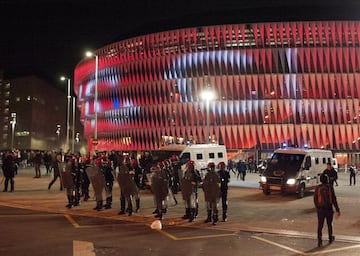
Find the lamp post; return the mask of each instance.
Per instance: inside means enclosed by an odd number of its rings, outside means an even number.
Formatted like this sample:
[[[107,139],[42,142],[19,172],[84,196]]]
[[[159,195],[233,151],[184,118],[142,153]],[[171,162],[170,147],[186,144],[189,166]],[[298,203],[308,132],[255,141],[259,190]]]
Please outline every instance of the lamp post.
[[[71,149],[73,153],[75,153],[74,149],[75,137],[75,117],[76,111],[75,113],[76,109],[76,101],[75,97],[72,97],[73,103],[72,121],[72,149]]]
[[[70,79],[63,76],[60,78],[62,81],[67,80],[67,116],[66,139],[66,150],[70,149],[69,142],[70,124],[70,103],[71,99],[70,90]]]
[[[12,121],[11,119],[10,123],[12,127],[12,131],[11,144],[11,150],[13,150],[14,146],[14,137],[15,133],[16,117],[16,113],[12,112],[14,113],[11,113],[11,115]]]
[[[206,133],[207,137],[206,142],[209,143],[210,143],[210,108],[210,101],[214,99],[215,96],[213,91],[212,91],[210,87],[208,87],[208,88],[201,92],[201,97],[206,103],[206,120],[207,126]]]
[[[93,142],[95,154],[96,154],[98,140],[97,139],[97,124],[98,118],[97,114],[98,96],[98,55],[95,54],[91,52],[86,52],[86,56],[89,57],[95,56],[95,84],[94,103],[94,137]]]

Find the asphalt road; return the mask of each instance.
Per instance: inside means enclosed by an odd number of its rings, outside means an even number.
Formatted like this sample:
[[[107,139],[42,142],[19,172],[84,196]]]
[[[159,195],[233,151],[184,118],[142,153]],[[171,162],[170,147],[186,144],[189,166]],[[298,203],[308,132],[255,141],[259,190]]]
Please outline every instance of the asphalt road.
[[[348,186],[348,174],[340,174],[339,186],[335,188],[343,216],[334,223],[336,241],[329,246],[325,240],[323,247],[317,249],[316,230],[316,215],[313,205],[311,191],[305,198],[299,199],[294,195],[283,195],[276,193],[266,196],[256,188],[258,175],[249,173],[247,183],[233,179],[229,193],[229,221],[215,226],[204,224],[205,212],[202,192],[200,190],[200,216],[194,223],[188,223],[180,218],[184,212],[182,203],[169,209],[164,221],[162,230],[152,230],[149,225],[155,220],[151,213],[154,207],[151,194],[147,191],[143,191],[141,197],[141,212],[130,217],[116,215],[119,209],[118,192],[115,185],[113,209],[99,212],[92,210],[95,205],[95,201],[84,202],[78,207],[69,210],[65,208],[65,191],[58,191],[58,183],[49,192],[47,185],[51,179],[51,175],[45,175],[40,179],[33,179],[29,172],[19,174],[15,179],[15,193],[0,193],[0,255],[72,255],[76,256],[125,255],[252,255],[360,255],[360,217],[358,213],[360,209],[359,199],[360,186]],[[328,233],[324,227],[324,234]]]

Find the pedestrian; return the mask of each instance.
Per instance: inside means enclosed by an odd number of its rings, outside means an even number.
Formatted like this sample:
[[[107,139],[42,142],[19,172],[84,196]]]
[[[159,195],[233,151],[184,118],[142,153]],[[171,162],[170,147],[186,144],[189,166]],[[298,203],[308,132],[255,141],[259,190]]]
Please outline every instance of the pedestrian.
[[[198,213],[198,188],[199,184],[201,181],[201,177],[199,171],[195,169],[194,163],[195,162],[191,160],[187,162],[185,171],[180,183],[183,200],[185,201],[185,215],[181,218],[186,219],[188,219],[190,223],[191,222],[197,217]]]
[[[5,155],[2,166],[3,174],[5,179],[4,184],[4,188],[3,192],[7,192],[8,190],[8,185],[10,181],[10,192],[13,192],[14,190],[14,186],[15,168],[15,164],[13,155],[9,152]]]
[[[38,149],[33,159],[33,162],[35,170],[35,174],[34,178],[41,178],[41,172],[40,168],[42,161],[42,155],[40,151]]]
[[[224,162],[220,162],[218,165],[219,170],[218,173],[220,177],[220,183],[221,181],[220,189],[221,193],[222,209],[222,219],[224,222],[227,221],[227,215],[228,203],[227,199],[228,191],[228,184],[230,180],[230,175],[229,171],[225,169],[225,164]]]
[[[337,182],[338,176],[336,170],[335,170],[330,162],[328,162],[327,165],[326,169],[323,172],[323,174],[327,175],[329,178],[329,184],[333,187],[335,182]]]
[[[208,163],[208,170],[203,181],[203,187],[206,205],[207,205],[207,218],[204,223],[207,223],[212,222],[213,225],[216,225],[218,222],[218,205],[220,197],[220,183],[221,183],[219,175],[215,171],[215,165],[213,162],[209,162],[211,163]]]
[[[54,159],[52,159],[52,164],[51,164],[53,171],[54,169],[54,174],[53,180],[49,183],[48,188],[49,191],[51,187],[54,183],[55,183],[58,178],[60,179],[60,191],[62,191],[63,190],[61,177],[60,172],[60,167],[61,155],[57,153]]]
[[[108,159],[106,155],[103,155],[102,158],[102,163],[101,168],[103,172],[105,180],[105,185],[106,199],[106,203],[104,206],[105,209],[111,209],[112,205],[112,191],[114,179],[112,164],[112,162]]]
[[[90,182],[89,177],[86,170],[87,170],[88,167],[91,167],[90,155],[86,155],[81,157],[80,166],[80,180],[81,186],[81,197],[84,197],[83,201],[88,201],[89,197],[90,198],[89,194],[89,190]]]
[[[349,169],[350,177],[350,184],[349,184],[351,187],[353,182],[354,186],[356,185],[356,174],[355,165],[350,165]]]
[[[69,158],[68,157],[65,163],[65,167],[64,170],[61,170],[61,180],[63,184],[63,186],[66,190],[67,200],[68,198],[68,204],[64,207],[69,208],[69,209],[73,207],[75,202],[75,178],[76,174],[75,165],[75,159]]]
[[[51,172],[51,163],[52,159],[51,152],[49,151],[47,152],[45,152],[43,158],[44,164],[46,168],[46,174],[52,173]]]
[[[239,181],[239,178],[244,181],[245,181],[246,171],[247,167],[246,169],[246,164],[244,160],[240,160],[237,164],[237,168],[236,166],[237,172],[237,178]]]
[[[321,184],[316,187],[314,195],[314,203],[317,210],[318,224],[317,234],[318,240],[318,247],[322,246],[322,231],[325,219],[326,219],[328,230],[329,243],[331,244],[335,239],[335,237],[333,234],[333,229],[332,225],[334,212],[333,207],[334,205],[336,212],[336,217],[340,217],[340,210],[337,201],[334,189],[329,183],[329,177],[324,173],[320,175],[320,180]]]

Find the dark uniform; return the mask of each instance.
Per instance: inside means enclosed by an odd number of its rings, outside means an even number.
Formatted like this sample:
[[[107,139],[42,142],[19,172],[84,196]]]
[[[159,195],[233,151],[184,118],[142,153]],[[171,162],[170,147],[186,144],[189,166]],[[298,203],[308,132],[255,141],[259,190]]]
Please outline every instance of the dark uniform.
[[[205,220],[205,224],[212,221],[213,225],[216,225],[218,221],[218,205],[220,197],[220,179],[219,175],[215,171],[215,167],[214,163],[209,163],[208,166],[208,171],[203,181],[203,187],[205,199],[205,201],[207,205],[207,219]]]
[[[136,204],[136,210],[134,211],[138,212],[140,208],[140,205],[139,190],[134,180],[134,176],[135,172],[132,166],[128,157],[127,156],[124,160],[123,164],[120,166],[119,171],[117,178],[118,184],[119,182],[120,192],[120,210],[118,214],[121,215],[126,213],[124,212],[128,212],[128,215],[131,216],[133,211],[132,203],[132,199],[134,196]],[[128,203],[127,209],[125,209],[125,205],[127,201],[127,205]]]
[[[154,196],[154,200],[156,205],[156,213],[157,213],[156,217],[157,217],[161,220],[162,220],[166,211],[166,209],[165,200],[169,192],[169,178],[165,170],[162,169],[158,166],[151,168],[152,175],[151,176],[151,189]]]
[[[176,155],[173,155],[171,158],[171,169],[173,180],[172,192],[175,194],[177,194],[180,190],[180,177],[179,173],[181,170],[181,165],[179,159],[180,158]]]
[[[84,197],[84,201],[88,201],[89,197],[90,199],[89,192],[90,181],[86,171],[89,166],[90,168],[91,164],[90,158],[89,156],[85,156],[83,157],[82,157],[80,162],[79,164],[80,170],[80,174],[81,192],[81,197]]]
[[[323,174],[327,175],[329,179],[329,184],[333,187],[335,182],[337,181],[338,177],[336,170],[333,168],[331,163],[327,163],[327,167],[323,172]]]
[[[75,163],[71,158],[67,158],[67,161],[63,164],[65,164],[64,168],[61,168],[61,180],[63,184],[63,186],[66,190],[67,198],[69,203],[65,206],[68,208],[72,208],[74,206],[75,198],[75,175],[76,177]]]
[[[333,206],[334,206],[339,217],[340,215],[340,210],[337,201],[335,193],[333,187],[329,185],[329,180],[327,174],[322,174],[320,177],[321,184],[316,187],[314,195],[314,203],[317,210],[318,222],[318,227],[317,231],[318,235],[318,246],[322,246],[322,231],[325,218],[326,219],[328,230],[329,239],[329,243],[332,243],[334,240],[332,224],[334,211],[333,210]],[[329,192],[327,193],[321,191],[323,191]]]
[[[187,166],[180,184],[181,188],[182,195],[185,202],[185,215],[181,218],[185,219],[189,219],[189,222],[191,222],[197,217],[198,213],[198,185],[201,181],[200,173],[195,169],[194,162],[192,161],[188,161]]]
[[[12,193],[14,190],[14,186],[15,168],[15,163],[14,158],[11,153],[8,153],[3,161],[3,163],[2,168],[5,179],[3,192],[7,192],[8,188],[8,184],[10,180],[11,191]]]
[[[352,186],[352,182],[355,187],[356,183],[356,175],[355,166],[350,166],[349,170],[350,176],[350,181],[349,185]]]
[[[221,193],[222,209],[222,220],[225,221],[227,220],[227,214],[228,204],[227,200],[228,190],[228,184],[230,180],[230,175],[228,170],[225,170],[225,164],[224,162],[220,162],[218,165],[219,169],[218,173],[220,177],[221,184],[220,189]]]
[[[101,169],[101,160],[102,159],[99,158],[95,159],[95,165],[87,168],[86,171],[89,177],[91,183],[95,193],[96,205],[97,206],[93,209],[99,211],[103,209],[103,199],[102,194],[105,187],[105,180],[104,175]]]
[[[112,203],[112,191],[114,179],[112,165],[111,163],[107,158],[103,157],[102,162],[101,168],[103,172],[105,180],[105,185],[106,199],[106,203],[104,206],[105,209],[111,209]]]

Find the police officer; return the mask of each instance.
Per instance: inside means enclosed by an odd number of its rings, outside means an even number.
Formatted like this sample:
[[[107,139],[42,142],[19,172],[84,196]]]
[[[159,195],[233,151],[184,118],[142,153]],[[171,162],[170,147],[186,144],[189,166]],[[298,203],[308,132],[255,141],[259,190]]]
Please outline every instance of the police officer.
[[[75,198],[75,179],[76,175],[75,164],[75,159],[68,157],[66,160],[65,164],[65,168],[61,175],[62,175],[62,179],[63,186],[66,190],[67,198],[69,203],[65,206],[68,208],[72,208],[74,206]]]
[[[222,209],[222,219],[224,222],[227,221],[227,212],[228,204],[227,200],[228,190],[228,184],[230,180],[230,176],[229,169],[227,171],[225,168],[225,164],[224,162],[220,162],[218,165],[219,170],[218,173],[220,177],[221,184],[220,189],[221,193]]]
[[[125,212],[128,212],[128,216],[131,216],[133,212],[132,199],[134,196],[136,204],[136,208],[135,212],[139,212],[140,208],[139,190],[134,180],[135,171],[128,156],[124,156],[124,160],[119,169],[119,172],[117,178],[119,184],[120,190],[120,208],[119,215],[125,214]],[[127,209],[125,209],[126,201],[127,203]]]
[[[166,209],[165,200],[168,194],[169,190],[169,178],[165,170],[161,168],[158,164],[156,167],[152,167],[150,170],[152,174],[151,177],[151,189],[154,196],[154,200],[156,205],[156,209],[157,215],[154,217],[158,217],[161,221],[162,220],[166,211]]]
[[[104,175],[105,181],[106,202],[106,203],[104,206],[105,209],[111,209],[112,203],[112,191],[114,179],[112,165],[112,163],[107,157],[105,153],[102,157],[102,168],[101,166]]]
[[[103,172],[101,169],[101,158],[99,157],[95,159],[95,163],[93,167],[89,167],[87,170],[88,174],[89,174],[91,183],[94,189],[95,194],[96,206],[93,210],[101,211],[103,208],[103,196],[102,198],[103,191],[105,187],[105,180]]]
[[[201,181],[200,173],[196,170],[195,171],[194,161],[189,161],[187,162],[186,169],[180,183],[182,195],[185,202],[185,215],[181,218],[185,219],[189,219],[189,222],[191,222],[197,217],[198,211],[198,186]]]
[[[209,162],[211,163],[208,163],[208,170],[203,181],[203,187],[205,199],[205,201],[207,205],[207,218],[204,223],[207,223],[212,222],[213,225],[216,225],[218,222],[218,204],[220,197],[220,182],[221,184],[220,178],[217,172],[215,172],[215,165],[213,162]]]
[[[180,190],[180,177],[179,172],[181,171],[181,167],[180,163],[179,158],[176,154],[172,155],[170,161],[171,159],[171,168],[173,180],[172,192],[175,194],[177,194]]]
[[[333,206],[335,207],[338,218],[340,215],[340,210],[337,201],[334,189],[333,187],[329,185],[329,177],[324,173],[320,175],[320,180],[321,184],[316,187],[314,195],[314,203],[317,210],[318,222],[318,227],[317,231],[318,235],[318,247],[322,246],[322,231],[325,218],[328,226],[329,243],[331,243],[335,240],[335,236],[333,236],[333,231],[332,224],[334,211],[333,210]],[[326,193],[321,191],[326,191]]]
[[[84,198],[83,201],[88,201],[89,197],[89,191],[90,181],[86,171],[87,168],[91,166],[90,156],[88,155],[82,157],[79,164],[80,169],[81,191],[81,196],[85,197]]]

